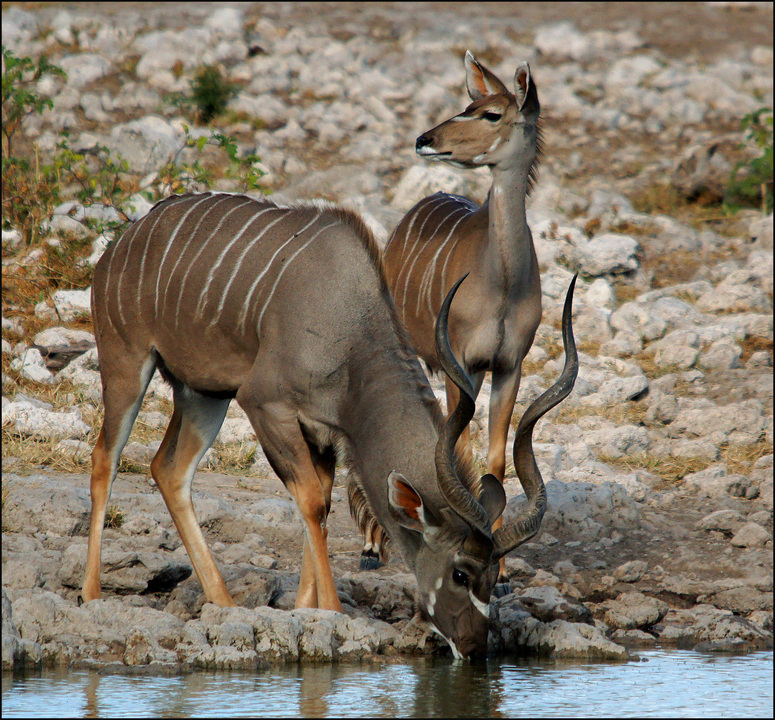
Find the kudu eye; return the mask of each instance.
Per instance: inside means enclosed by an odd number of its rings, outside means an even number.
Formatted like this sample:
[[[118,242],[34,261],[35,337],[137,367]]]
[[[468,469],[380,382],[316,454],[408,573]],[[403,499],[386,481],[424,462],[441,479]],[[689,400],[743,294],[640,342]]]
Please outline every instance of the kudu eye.
[[[455,583],[464,587],[468,587],[469,581],[468,574],[458,569],[454,569],[452,576]]]
[[[488,111],[483,113],[481,117],[486,120],[493,123],[498,121],[502,118],[502,114],[496,112]]]

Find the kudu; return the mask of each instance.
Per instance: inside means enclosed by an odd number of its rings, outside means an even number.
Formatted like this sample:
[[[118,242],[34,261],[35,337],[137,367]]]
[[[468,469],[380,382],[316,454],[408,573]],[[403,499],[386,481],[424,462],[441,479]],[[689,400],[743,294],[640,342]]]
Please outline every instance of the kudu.
[[[468,421],[473,399],[466,377],[448,350],[446,309],[440,313],[439,335],[444,366],[466,388],[460,405],[447,424],[396,315],[373,237],[353,212],[319,205],[284,207],[238,195],[206,193],[171,197],[159,203],[104,253],[95,270],[92,294],[93,316],[103,384],[104,422],[92,455],[91,520],[83,600],[100,598],[100,550],[106,508],[117,465],[151,377],[157,368],[173,388],[173,417],[150,467],[210,603],[234,605],[196,519],[190,487],[199,460],[217,435],[231,398],[235,398],[250,420],[270,464],[294,498],[304,523],[305,537],[296,606],[341,610],[328,558],[326,526],[338,449],[347,454],[360,523],[378,522],[401,551],[418,582],[420,607],[459,657],[482,653],[486,650],[488,601],[498,557],[536,530],[545,501],[540,475],[528,469],[528,504],[513,524],[492,535],[490,527],[506,503],[501,486],[487,477],[479,479],[453,451],[459,429]],[[569,359],[561,382],[534,407],[538,417],[571,389],[575,354],[568,310],[566,328]],[[528,420],[520,434],[519,458],[534,468],[530,435],[535,420]]]
[[[449,317],[449,335],[452,349],[473,379],[474,395],[478,394],[486,371],[491,373],[487,470],[503,483],[507,436],[520,382],[522,362],[532,344],[541,319],[541,288],[538,264],[525,209],[526,196],[533,181],[541,146],[539,121],[540,107],[536,88],[527,63],[520,63],[515,73],[513,93],[469,52],[465,54],[466,86],[473,102],[462,112],[421,135],[416,141],[416,152],[429,161],[442,161],[461,168],[488,166],[492,173],[492,184],[487,200],[481,207],[469,199],[439,192],[418,202],[400,222],[386,244],[383,260],[387,279],[399,314],[418,354],[432,371],[442,367],[433,342],[433,325],[442,302],[451,285],[464,273],[469,274]],[[367,534],[361,567],[374,565],[380,538]],[[447,408],[455,407],[460,390],[446,378]],[[469,435],[465,430],[460,444],[467,448]],[[501,580],[506,568],[501,560]]]

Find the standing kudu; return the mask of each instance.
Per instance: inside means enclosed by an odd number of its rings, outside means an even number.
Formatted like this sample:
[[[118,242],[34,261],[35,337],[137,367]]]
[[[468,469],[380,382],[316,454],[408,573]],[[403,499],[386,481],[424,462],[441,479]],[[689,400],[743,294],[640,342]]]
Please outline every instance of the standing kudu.
[[[418,202],[401,221],[386,244],[383,261],[387,280],[399,314],[418,354],[433,371],[442,367],[433,342],[433,326],[442,302],[452,284],[464,273],[470,274],[450,314],[449,335],[452,349],[473,379],[474,395],[478,394],[486,371],[490,371],[492,383],[489,410],[489,443],[487,470],[503,483],[507,436],[520,382],[522,361],[530,348],[541,319],[541,291],[539,270],[531,234],[526,219],[525,203],[540,152],[539,99],[527,63],[520,64],[516,70],[513,93],[469,52],[465,54],[466,84],[472,102],[464,111],[416,138],[416,152],[429,161],[441,161],[463,168],[487,166],[492,170],[492,185],[486,202],[480,207],[466,198],[439,192]],[[369,566],[380,536],[367,537],[361,567]],[[454,408],[460,391],[447,377],[446,386],[448,409]],[[461,441],[467,448],[467,429]],[[501,560],[501,579],[506,571]]]
[[[486,651],[487,607],[499,556],[536,530],[545,502],[540,474],[529,473],[527,508],[508,532],[492,533],[491,526],[506,504],[502,487],[487,476],[479,480],[453,452],[458,433],[469,420],[474,401],[470,388],[446,425],[420,365],[398,322],[373,238],[356,215],[345,210],[316,206],[284,207],[238,195],[204,193],[162,200],[106,251],[95,269],[92,305],[103,387],[104,423],[93,453],[92,512],[83,600],[100,597],[100,548],[106,508],[118,461],[155,368],[173,387],[174,415],[150,468],[210,602],[225,606],[234,604],[197,523],[190,488],[197,463],[218,433],[231,398],[235,398],[249,418],[269,462],[295,500],[306,528],[297,605],[341,610],[328,558],[326,522],[330,506],[338,446],[347,454],[353,470],[351,496],[357,502],[356,516],[362,524],[376,521],[399,548],[418,580],[420,606],[459,657]],[[568,310],[566,320],[567,363],[563,378],[536,406],[535,419],[569,392],[575,376],[575,354]],[[446,314],[442,312],[438,328],[444,366],[465,388],[468,379],[448,350]],[[531,420],[522,434],[520,457],[532,466]]]

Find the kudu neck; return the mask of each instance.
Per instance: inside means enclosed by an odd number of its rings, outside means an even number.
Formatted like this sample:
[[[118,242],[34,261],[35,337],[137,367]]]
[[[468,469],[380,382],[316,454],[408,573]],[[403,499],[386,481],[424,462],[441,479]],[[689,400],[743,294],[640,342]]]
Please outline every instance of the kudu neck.
[[[499,283],[505,280],[509,285],[527,280],[526,274],[532,272],[535,253],[526,215],[526,200],[528,188],[528,173],[529,165],[515,160],[507,167],[493,166],[492,171],[493,181],[488,198],[489,224],[489,238],[486,265],[494,282]]]
[[[417,382],[422,379],[421,369],[417,365],[416,370],[420,378],[413,377],[413,372],[405,372],[404,361],[387,353],[380,359],[379,373],[376,368],[363,366],[355,371],[354,384],[359,385],[359,393],[354,393],[343,420],[343,429],[349,440],[352,467],[358,475],[372,510],[411,566],[414,556],[409,546],[411,539],[407,531],[399,529],[388,510],[387,479],[391,471],[402,474],[424,498],[434,506],[442,501],[436,480],[434,452],[438,436],[438,426],[434,417],[432,391],[427,386],[425,397]]]

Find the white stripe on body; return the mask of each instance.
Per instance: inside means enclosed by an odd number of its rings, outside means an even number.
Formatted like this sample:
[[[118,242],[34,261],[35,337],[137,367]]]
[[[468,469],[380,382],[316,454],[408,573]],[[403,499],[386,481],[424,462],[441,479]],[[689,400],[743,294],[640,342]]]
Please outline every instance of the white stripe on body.
[[[210,195],[205,195],[194,203],[188,211],[187,210],[178,223],[167,242],[161,260],[157,269],[157,274],[155,290],[154,307],[154,317],[158,317],[158,307],[159,285],[162,274],[161,270],[168,253],[181,227],[191,213],[202,203],[210,199]],[[143,262],[145,261],[146,253],[143,257]],[[142,282],[142,274],[141,276],[141,284]]]
[[[172,278],[181,260],[192,240],[196,235],[200,227],[210,213],[217,209],[220,204],[230,199],[231,195],[225,194],[218,197],[202,215],[194,228],[185,240],[182,249],[176,252],[176,259],[171,271],[167,275],[167,279],[161,301],[161,306],[165,308],[166,302],[167,294]],[[166,258],[166,250],[165,255],[159,268],[159,274],[163,275],[163,265]],[[158,305],[155,312],[158,316]]]
[[[180,305],[184,292],[184,287],[190,276],[191,269],[195,264],[201,254],[210,242],[216,235],[226,220],[232,213],[250,203],[255,201],[250,198],[246,198],[244,202],[225,213],[211,233],[205,241],[199,248],[192,259],[181,283],[178,298],[176,304],[174,316],[176,330],[178,326],[178,320],[180,316]]]
[[[401,252],[397,261],[398,268],[401,268],[403,264],[405,255],[408,247],[411,248],[410,239],[412,236],[412,229],[420,213],[421,208],[417,208],[416,212],[414,212],[406,230],[403,242],[401,246]]]
[[[296,237],[305,231],[320,218],[320,212],[318,211],[313,219],[301,229],[293,234],[282,244],[277,249],[266,264],[265,268],[255,279],[248,292],[244,302],[237,322],[240,329],[244,328],[244,324],[246,317],[248,308],[252,300],[254,294],[260,282],[270,269],[274,260],[281,251]]]
[[[116,243],[113,248],[108,267],[108,271],[105,285],[106,295],[114,286],[116,290],[116,304],[121,324],[125,327],[126,323],[123,312],[123,307],[121,290],[120,286],[123,275],[127,267],[129,257],[132,247],[128,247],[122,268],[115,283],[112,283],[110,279],[117,250],[120,245],[128,245],[136,236],[152,215],[153,208],[145,216],[137,221],[128,232],[123,235]],[[174,205],[184,199],[176,197],[162,202],[168,202],[167,207]],[[109,321],[114,328],[118,330],[118,328],[108,312]],[[156,217],[156,222],[164,210],[160,209]]]
[[[123,303],[121,302],[122,294],[120,284],[124,273],[127,267],[130,255],[129,248],[125,257],[123,266],[116,283],[119,315],[122,325],[126,326],[126,320],[123,311]],[[146,236],[146,249],[150,241],[150,239],[154,231],[164,214],[164,210],[160,210],[157,215],[153,224]],[[144,252],[142,256],[140,272],[140,278],[142,278],[145,260],[148,252]],[[139,302],[140,294],[141,280],[138,280],[136,287],[138,304]]]
[[[127,243],[138,233],[142,225],[147,221],[149,213],[135,223],[117,242],[112,249],[112,253],[109,260],[105,283],[105,296],[115,288],[111,281],[111,277],[113,269],[113,264],[116,258],[118,245],[123,242]],[[120,274],[119,281],[115,283],[116,299],[116,307],[122,324],[124,324],[123,315],[121,311]],[[118,326],[112,317],[109,308],[107,314],[109,323],[118,331]],[[122,273],[126,266],[127,259],[125,256],[124,266],[122,269]],[[129,255],[129,247],[126,254]],[[107,307],[110,308],[109,302]]]
[[[234,237],[223,249],[208,273],[204,288],[197,304],[194,320],[201,319],[202,312],[207,305],[210,286],[218,269],[234,244],[242,238],[253,223],[264,214],[272,210],[277,210],[281,213],[275,220],[264,227],[258,237],[262,236],[273,225],[284,217],[284,212],[272,206],[268,206],[262,209],[251,217]],[[209,325],[212,326],[219,316],[223,308],[224,300],[247,249],[255,242],[254,238],[241,254],[236,267],[231,276],[222,295],[219,307]]]
[[[164,215],[166,208],[158,213],[156,221],[146,237],[147,240],[145,250],[142,254],[140,265],[139,276],[136,287],[136,302],[138,313],[141,311],[141,298],[144,287],[146,262],[148,257],[151,240],[154,231]],[[190,212],[194,209],[198,203],[205,200],[210,196],[206,196],[193,203],[191,207],[185,213],[173,232],[168,243],[169,244]]]
[[[444,240],[439,246],[432,259],[428,264],[423,275],[417,295],[417,299],[415,315],[419,315],[421,299],[426,296],[426,305],[432,318],[434,314],[431,304],[431,291],[433,282],[436,277],[436,266],[440,255],[442,251],[454,234],[455,230],[462,221],[470,214],[466,208],[459,208],[456,210],[462,210],[463,214],[454,224]],[[452,217],[451,213],[446,219]]]
[[[277,275],[277,277],[272,287],[269,295],[259,316],[257,327],[257,332],[260,336],[261,323],[265,312],[271,300],[281,278],[292,262],[299,253],[306,248],[325,230],[336,225],[340,221],[334,221],[324,226],[316,233],[303,245],[297,250],[291,256]]]
[[[405,322],[406,319],[405,309],[406,303],[406,298],[409,281],[415,265],[421,253],[422,248],[417,241],[423,237],[424,228],[428,221],[435,212],[443,207],[449,201],[454,198],[445,198],[442,202],[432,209],[430,211],[419,228],[413,248],[414,252],[414,257],[411,262],[402,266],[402,271],[408,267],[404,279],[404,284],[402,297],[402,301],[399,307]],[[397,277],[396,290],[393,296],[397,298],[398,288],[399,283]],[[433,233],[429,236],[433,238]]]
[[[447,267],[449,260],[452,256],[462,236],[458,235],[448,250],[441,272],[439,276],[441,280],[440,292],[441,294],[440,306],[442,305],[446,295],[445,287],[448,287],[446,275],[447,275]]]

